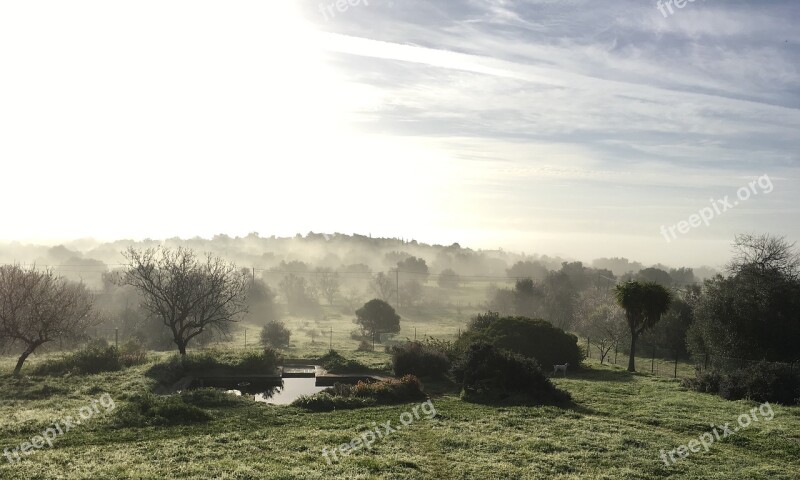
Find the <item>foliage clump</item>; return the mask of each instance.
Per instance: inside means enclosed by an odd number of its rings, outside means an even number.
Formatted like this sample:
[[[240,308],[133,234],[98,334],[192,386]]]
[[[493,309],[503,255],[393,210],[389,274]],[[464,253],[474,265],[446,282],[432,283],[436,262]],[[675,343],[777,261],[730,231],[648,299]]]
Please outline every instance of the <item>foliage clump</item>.
[[[575,335],[567,333],[544,320],[524,317],[502,317],[493,311],[473,318],[467,330],[455,344],[464,352],[471,344],[478,342],[484,342],[526,357],[536,359],[539,364],[547,366],[568,363],[574,368],[579,366],[583,358],[583,353],[578,345],[578,341]]]
[[[140,344],[132,341],[119,348],[108,345],[104,342],[94,342],[75,352],[53,359],[48,360],[33,368],[33,374],[38,375],[60,376],[68,373],[77,374],[98,374],[96,373],[118,371],[124,368],[145,363],[147,359],[146,352]]]
[[[156,380],[163,385],[169,385],[190,374],[205,373],[214,370],[221,370],[233,374],[241,373],[248,374],[274,373],[281,360],[280,355],[272,349],[267,348],[260,352],[250,351],[242,353],[218,352],[190,353],[186,355],[174,355],[166,361],[154,365],[146,372],[147,376]]]
[[[116,420],[117,426],[128,427],[161,426],[186,425],[207,422],[212,418],[210,414],[199,407],[188,402],[184,396],[179,394],[166,396],[159,396],[149,393],[134,395],[127,404],[117,410]]]
[[[338,384],[314,395],[300,397],[291,404],[304,409],[315,411],[329,411],[337,409],[351,409],[379,405],[395,404],[424,399],[426,396],[422,390],[422,385],[414,375],[406,375],[399,379],[390,379],[374,382],[366,382],[360,381],[354,385]]]
[[[356,360],[348,359],[344,357],[335,350],[331,350],[319,359],[322,367],[330,373],[349,373],[366,372],[371,370],[370,368]]]
[[[793,371],[789,366],[762,361],[744,368],[736,369],[725,372],[714,371],[698,372],[696,378],[682,381],[684,386],[701,392],[717,394],[721,397],[728,400],[736,400],[747,399],[760,402],[770,402],[791,405],[800,403],[800,373]]]
[[[489,403],[508,401],[520,399],[527,403],[543,404],[564,403],[570,400],[569,394],[556,388],[541,370],[537,361],[496,347],[484,342],[471,344],[462,360],[454,368],[454,373],[462,388],[462,395],[466,400]]]
[[[421,377],[441,377],[447,374],[451,366],[450,360],[444,352],[427,344],[420,342],[409,342],[391,347],[392,360],[392,364],[395,375],[401,376],[409,374]]]

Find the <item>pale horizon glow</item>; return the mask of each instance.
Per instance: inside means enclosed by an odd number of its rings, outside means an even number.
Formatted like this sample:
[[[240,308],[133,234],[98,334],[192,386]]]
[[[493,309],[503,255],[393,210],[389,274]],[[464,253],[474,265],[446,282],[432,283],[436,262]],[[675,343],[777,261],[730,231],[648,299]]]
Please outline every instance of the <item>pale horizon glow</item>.
[[[721,265],[730,255],[729,245],[736,233],[771,233],[798,240],[798,153],[800,149],[800,36],[795,27],[800,8],[789,0],[764,4],[699,2],[664,19],[651,2],[530,1],[438,2],[371,0],[325,20],[316,1],[147,2],[9,2],[0,7],[0,142],[3,174],[1,240],[53,244],[90,237],[100,240],[247,235],[255,231],[267,236],[341,232],[552,255],[585,260],[609,256],[679,266]],[[772,179],[775,191],[756,197],[668,244],[658,231],[672,225],[764,174]]]

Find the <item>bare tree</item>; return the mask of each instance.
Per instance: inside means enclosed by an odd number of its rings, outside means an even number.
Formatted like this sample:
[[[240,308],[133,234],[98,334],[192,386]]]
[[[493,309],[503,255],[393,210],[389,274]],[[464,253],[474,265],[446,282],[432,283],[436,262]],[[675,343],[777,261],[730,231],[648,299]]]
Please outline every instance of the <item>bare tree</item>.
[[[785,237],[774,236],[767,234],[762,235],[746,234],[736,235],[733,247],[734,256],[727,268],[733,273],[755,273],[761,275],[771,272],[776,272],[789,278],[796,279],[800,274],[800,256],[797,251],[795,243],[787,241]]]
[[[611,350],[617,347],[627,334],[627,327],[625,321],[625,312],[617,305],[611,292],[603,289],[591,289],[582,293],[579,299],[577,308],[580,321],[579,326],[582,333],[586,335],[590,342],[597,350],[602,364]]]
[[[340,290],[340,285],[339,274],[327,268],[318,268],[316,271],[318,288],[330,305],[333,304]]]
[[[240,271],[231,263],[210,254],[200,257],[192,250],[180,247],[176,249],[162,248],[153,248],[142,250],[130,248],[123,254],[129,263],[121,281],[138,289],[143,301],[143,308],[153,316],[159,318],[170,331],[181,355],[185,355],[188,342],[209,329],[224,333],[231,324],[236,322],[239,315],[247,312],[246,296],[249,287],[248,276]]]
[[[97,324],[96,318],[92,316],[92,296],[83,284],[75,283],[57,276],[50,270],[23,269],[20,265],[0,265],[0,336],[8,343],[22,343],[25,347],[18,360],[14,372],[18,376],[25,361],[41,345],[62,338],[75,338],[84,334],[89,327]]]

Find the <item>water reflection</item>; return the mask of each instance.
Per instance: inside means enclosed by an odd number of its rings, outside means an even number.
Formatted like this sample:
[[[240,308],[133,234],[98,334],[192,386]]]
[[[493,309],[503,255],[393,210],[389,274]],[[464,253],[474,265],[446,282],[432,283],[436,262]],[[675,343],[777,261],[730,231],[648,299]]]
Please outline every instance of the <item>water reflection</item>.
[[[256,401],[266,403],[280,405],[288,405],[298,398],[303,395],[311,395],[317,393],[326,389],[328,387],[317,387],[315,378],[284,378],[281,386],[253,388],[249,388],[249,385],[238,384],[236,389],[227,390],[226,393],[232,394],[238,396],[246,396],[252,398]]]

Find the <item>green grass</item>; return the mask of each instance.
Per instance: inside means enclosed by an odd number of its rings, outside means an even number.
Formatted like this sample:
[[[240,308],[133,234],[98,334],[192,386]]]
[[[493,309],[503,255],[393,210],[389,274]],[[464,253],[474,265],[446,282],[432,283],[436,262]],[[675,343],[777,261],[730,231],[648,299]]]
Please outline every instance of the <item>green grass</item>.
[[[754,406],[750,401],[728,402],[713,396],[684,390],[676,381],[646,374],[629,374],[620,367],[602,366],[591,360],[587,370],[554,380],[558,387],[569,391],[575,402],[574,408],[508,406],[500,407],[466,403],[446,384],[427,385],[439,416],[432,420],[421,419],[373,445],[373,450],[356,453],[329,467],[320,452],[349,441],[374,422],[398,424],[399,416],[414,405],[379,406],[359,410],[311,413],[292,407],[277,407],[247,402],[207,410],[214,416],[209,423],[169,427],[115,428],[112,413],[99,415],[57,439],[53,449],[44,448],[13,466],[0,456],[0,478],[171,479],[217,478],[228,479],[382,479],[568,479],[589,478],[612,479],[704,478],[800,479],[800,408],[774,406],[775,416],[771,422],[760,422],[730,438],[714,444],[708,453],[697,453],[669,468],[658,457],[660,449],[670,450],[708,431],[710,422],[718,425],[731,422]],[[19,380],[5,374],[0,377],[0,448],[15,447],[48,427],[52,419],[74,414],[107,391],[120,409],[134,394],[151,389],[154,383],[143,376],[149,364],[117,372],[57,378],[31,377]],[[375,364],[385,364],[388,357],[381,352],[366,355]],[[14,359],[2,358],[0,368],[6,373],[12,368]],[[352,359],[353,342],[348,338],[350,349],[340,349]]]

